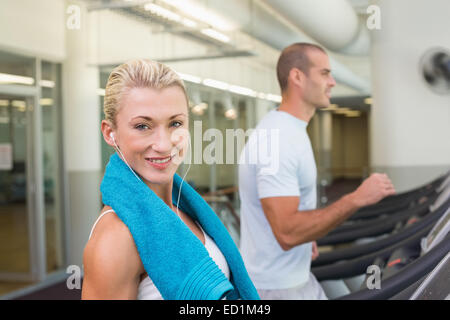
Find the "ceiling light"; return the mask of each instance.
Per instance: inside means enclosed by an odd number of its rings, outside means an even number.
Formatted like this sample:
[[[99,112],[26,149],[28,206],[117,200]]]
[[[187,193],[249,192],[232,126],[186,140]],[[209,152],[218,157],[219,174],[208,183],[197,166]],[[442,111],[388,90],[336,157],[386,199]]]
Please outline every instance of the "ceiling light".
[[[199,84],[200,82],[201,84],[201,78],[200,78],[196,76],[191,75],[178,72],[177,73],[180,77],[182,80],[191,82]]]
[[[145,10],[150,12],[156,15],[171,21],[181,22],[182,19],[181,16],[175,13],[160,6],[156,5],[152,3],[146,3],[144,7]]]
[[[8,107],[9,105],[9,100],[0,100],[0,107]]]
[[[329,106],[323,109],[320,110],[322,111],[334,111],[338,109],[340,107],[336,104],[330,104]]]
[[[254,90],[244,87],[234,85],[230,85],[229,90],[231,92],[239,94],[248,96],[255,97],[257,96],[257,94]]]
[[[229,108],[231,109],[227,109],[224,114],[226,118],[233,120],[237,118],[237,113],[235,109],[233,108]]]
[[[364,103],[369,105],[373,104],[373,98],[371,97],[366,98],[364,99]]]
[[[207,86],[212,87],[218,89],[227,91],[229,89],[230,85],[227,83],[221,81],[210,79],[204,79],[202,83]]]
[[[98,88],[97,90],[97,94],[101,96],[105,96],[105,89],[101,88]]]
[[[41,79],[40,84],[43,87],[54,88],[55,86],[55,82],[50,80],[42,80]]]
[[[267,100],[273,101],[274,102],[281,103],[282,99],[282,97],[278,95],[272,94],[267,94],[266,96]]]
[[[196,115],[203,115],[204,113],[204,109],[199,105],[195,105],[191,110],[192,113]]]
[[[265,93],[259,92],[258,91],[257,96],[259,99],[265,99],[263,100],[267,99],[267,95]]]
[[[338,108],[334,110],[334,113],[339,114],[343,114],[347,113],[350,109],[348,108],[342,107],[344,108]]]
[[[147,3],[144,7],[145,10],[150,12],[156,15],[166,19],[172,21],[183,24],[185,26],[191,28],[195,28],[199,25],[196,22],[190,19],[181,16],[167,9],[157,5],[153,3]]]
[[[30,77],[21,76],[15,75],[10,74],[0,73],[0,83],[11,83],[18,84],[33,85],[34,83],[34,79]]]
[[[229,21],[228,21],[221,16],[217,14],[213,11],[190,0],[162,0],[166,3],[172,6],[196,19],[213,27],[222,31],[229,31],[233,30],[237,28],[237,26]]]
[[[230,42],[230,38],[224,34],[213,29],[209,28],[207,29],[202,29],[201,32],[202,33],[212,38],[222,42],[226,43]]]
[[[22,100],[13,100],[11,104],[13,107],[17,108],[19,112],[25,112],[26,110],[26,102]]]
[[[192,20],[186,18],[182,18],[181,21],[181,23],[187,27],[191,28],[195,28],[199,25],[197,23]]]
[[[361,112],[357,110],[353,110],[351,111],[347,111],[345,114],[346,117],[357,117],[361,116]]]
[[[40,101],[40,105],[43,106],[48,106],[53,105],[53,99],[49,98],[41,98]]]

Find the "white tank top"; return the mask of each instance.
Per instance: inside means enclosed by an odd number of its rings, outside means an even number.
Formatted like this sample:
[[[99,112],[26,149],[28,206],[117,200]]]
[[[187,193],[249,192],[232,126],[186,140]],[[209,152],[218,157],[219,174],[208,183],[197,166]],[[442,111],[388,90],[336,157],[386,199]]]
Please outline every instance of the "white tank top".
[[[228,279],[230,279],[230,273],[228,265],[226,260],[222,253],[215,243],[213,239],[204,231],[200,225],[196,222],[199,227],[204,235],[205,241],[205,247],[211,257]],[[163,299],[159,291],[156,287],[153,282],[148,275],[140,282],[138,289],[138,293],[137,300],[161,300]],[[105,214],[111,212],[115,212],[112,210],[107,210],[100,215],[95,222],[90,233],[89,238],[90,239],[96,225],[99,221]]]

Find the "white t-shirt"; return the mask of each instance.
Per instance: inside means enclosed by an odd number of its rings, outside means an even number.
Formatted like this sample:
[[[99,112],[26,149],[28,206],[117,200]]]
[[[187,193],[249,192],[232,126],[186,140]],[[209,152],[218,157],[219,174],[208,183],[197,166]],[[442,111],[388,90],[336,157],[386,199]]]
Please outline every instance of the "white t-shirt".
[[[307,282],[309,277],[312,251],[312,243],[306,243],[285,251],[281,248],[274,235],[261,206],[260,198],[287,196],[300,196],[298,211],[316,209],[316,184],[317,172],[314,156],[309,138],[306,129],[307,123],[285,112],[273,110],[264,117],[251,135],[241,155],[239,165],[239,190],[241,201],[241,252],[245,265],[254,284],[257,289],[278,289],[291,288]]]

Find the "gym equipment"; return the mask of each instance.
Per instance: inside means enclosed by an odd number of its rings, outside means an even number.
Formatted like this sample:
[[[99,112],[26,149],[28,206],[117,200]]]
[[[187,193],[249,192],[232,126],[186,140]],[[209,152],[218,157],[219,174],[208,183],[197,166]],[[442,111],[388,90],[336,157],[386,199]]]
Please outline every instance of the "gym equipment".
[[[450,196],[447,200],[438,207],[431,211],[421,219],[415,219],[406,224],[389,235],[365,244],[360,244],[338,249],[328,252],[320,254],[318,258],[314,261],[312,263],[313,270],[321,266],[329,265],[338,261],[354,259],[368,255],[381,250],[389,251],[400,245],[401,242],[421,232],[426,232],[430,231],[432,227],[450,206]]]
[[[432,48],[425,52],[420,61],[420,66],[422,73],[422,75],[429,88],[434,92],[440,94],[450,94],[450,54],[447,49],[436,47],[438,48]]]
[[[420,285],[418,289],[414,292],[410,298],[410,300],[450,300],[450,288],[449,284],[450,280],[450,251],[442,260],[433,270]]]
[[[314,268],[311,270],[319,281],[334,280],[334,283],[322,283],[330,298],[347,299],[389,299],[420,280],[429,273],[450,250],[450,207],[447,200],[439,209],[447,207],[445,212],[434,226],[429,226],[412,235],[412,236],[389,247],[355,259],[336,263],[331,265]],[[369,266],[373,266],[381,271],[380,289],[370,289],[366,287],[370,276],[365,274]],[[340,290],[340,296],[335,295],[337,291],[331,294],[326,289],[331,286],[337,287],[336,283],[347,288],[347,292]],[[356,282],[362,280],[361,289],[355,292]],[[346,283],[335,279],[349,278]]]
[[[426,195],[422,192],[416,194],[419,198],[415,200],[408,199],[410,206],[395,213],[379,213],[379,217],[371,220],[351,221],[344,224],[334,230],[324,237],[317,241],[319,246],[328,245],[333,245],[350,242],[354,241],[358,239],[378,236],[389,233],[403,225],[412,223],[418,219],[422,218],[430,212],[429,207],[439,199],[446,198],[450,193],[450,180],[448,177],[443,181],[436,187],[431,188],[427,187],[422,190],[427,190]],[[432,183],[427,186],[432,186]]]

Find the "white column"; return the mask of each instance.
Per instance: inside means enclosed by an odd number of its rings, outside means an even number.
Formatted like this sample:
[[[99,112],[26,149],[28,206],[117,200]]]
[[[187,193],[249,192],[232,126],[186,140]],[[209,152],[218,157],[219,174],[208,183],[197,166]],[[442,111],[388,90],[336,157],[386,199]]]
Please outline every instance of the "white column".
[[[440,46],[450,49],[450,38],[448,34],[450,23],[448,16],[450,9],[450,2],[446,0],[414,1],[403,0],[379,0],[373,2],[381,9],[381,30],[371,30],[372,38],[371,59],[373,96],[374,102],[371,109],[370,130],[370,162],[372,169],[388,173],[399,191],[410,189],[422,184],[445,172],[450,167],[450,96],[434,94],[426,85],[419,70],[419,61],[424,52],[431,47]]]
[[[70,220],[69,251],[69,264],[75,264],[81,266],[83,249],[87,241],[91,227],[100,211],[100,196],[99,187],[101,176],[101,158],[99,100],[97,89],[99,85],[99,69],[88,63],[88,14],[84,3],[77,1],[67,1],[65,6],[74,5],[80,8],[80,28],[70,29],[66,26],[66,46],[67,58],[63,65],[63,85],[64,117],[63,121],[65,165],[67,170]]]

